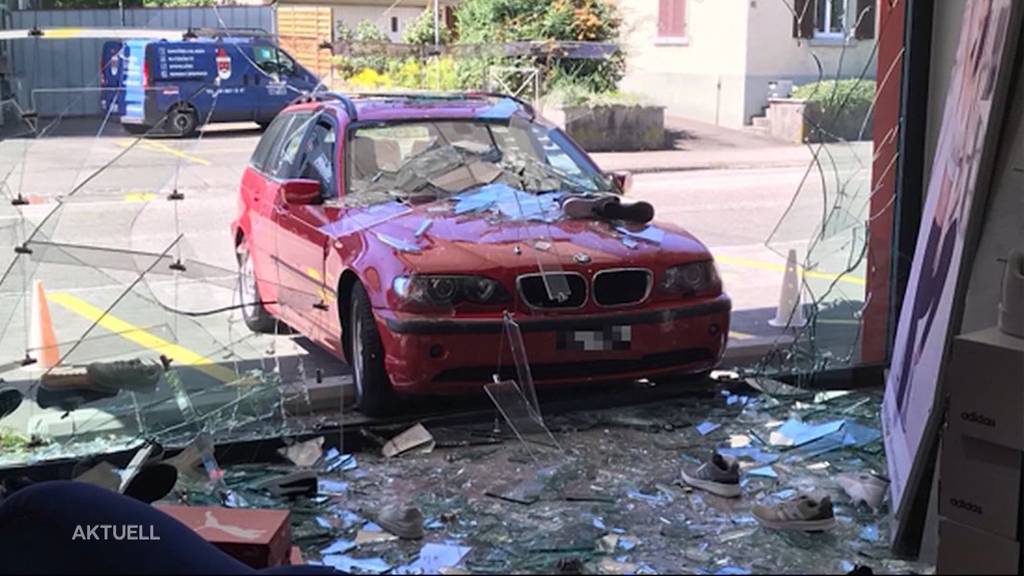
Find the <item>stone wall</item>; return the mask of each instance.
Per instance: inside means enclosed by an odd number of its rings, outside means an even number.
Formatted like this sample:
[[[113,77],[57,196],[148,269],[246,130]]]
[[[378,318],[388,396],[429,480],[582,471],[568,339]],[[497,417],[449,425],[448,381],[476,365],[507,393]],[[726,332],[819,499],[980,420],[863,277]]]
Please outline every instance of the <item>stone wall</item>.
[[[591,107],[572,107],[548,108],[544,110],[544,116],[561,128],[582,147],[589,152],[651,150],[662,149],[665,145],[664,122],[664,107],[652,106],[603,105]]]
[[[870,140],[872,136],[872,118],[869,110],[846,109],[838,114],[824,112],[818,104],[796,99],[770,99],[767,115],[771,137],[784,141],[796,143],[843,140],[847,141]],[[863,121],[867,115],[867,122]]]

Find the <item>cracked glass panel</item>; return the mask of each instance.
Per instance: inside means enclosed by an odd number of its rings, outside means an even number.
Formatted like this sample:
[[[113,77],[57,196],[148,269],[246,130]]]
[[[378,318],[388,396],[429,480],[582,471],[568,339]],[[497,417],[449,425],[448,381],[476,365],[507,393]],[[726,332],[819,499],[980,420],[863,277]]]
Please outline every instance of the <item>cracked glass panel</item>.
[[[754,31],[742,46],[746,70],[694,77],[643,70],[652,42],[632,36],[654,21],[623,2],[620,46],[604,41],[469,43],[434,50],[397,43],[338,42],[336,69],[301,88],[281,79],[305,66],[268,44],[247,51],[215,7],[217,43],[149,46],[142,40],[29,38],[16,42],[23,62],[44,63],[48,42],[72,42],[99,64],[99,73],[75,87],[45,86],[23,65],[3,106],[0,225],[0,367],[10,367],[4,380],[25,394],[23,405],[0,425],[24,445],[12,459],[42,460],[68,453],[103,452],[152,438],[176,447],[201,443],[210,476],[219,469],[208,446],[244,438],[295,436],[340,423],[343,403],[357,395],[365,412],[377,410],[363,386],[389,385],[400,392],[451,389],[489,397],[517,434],[555,444],[540,415],[546,385],[585,388],[634,379],[655,387],[726,364],[752,374],[804,375],[859,364],[866,334],[865,311],[873,300],[867,258],[868,240],[893,206],[875,202],[880,171],[894,171],[896,156],[878,151],[897,138],[894,130],[872,143],[877,91],[899,76],[876,68],[882,20],[863,2],[769,0],[743,9],[794,36],[783,43]],[[302,96],[313,104],[275,117],[239,100],[251,88],[281,104]],[[631,56],[617,89],[595,88],[598,76]],[[422,84],[405,96],[377,92],[407,76]],[[637,154],[604,154],[627,131]],[[645,128],[649,111],[665,106],[663,131]],[[188,68],[200,46],[213,46],[204,70]],[[664,52],[697,51],[680,37],[657,47]],[[248,223],[232,228],[241,203],[254,196]],[[487,83],[513,92],[507,96],[468,94]],[[599,92],[599,97],[566,97],[566,84]],[[181,100],[171,107],[147,107],[171,97]],[[425,94],[427,85],[451,94]],[[357,109],[361,121],[345,125]]]
[[[129,449],[148,439],[174,448],[197,444],[211,474],[218,470],[211,447],[230,441],[294,434],[316,427],[339,425],[344,374],[325,375],[308,360],[309,352],[282,334],[256,334],[245,326],[238,260],[229,226],[236,207],[235,196],[248,153],[208,122],[228,103],[234,92],[217,80],[180,87],[168,79],[135,95],[119,83],[133,75],[159,73],[143,67],[139,41],[48,40],[44,37],[26,41],[32,55],[44,42],[66,42],[96,49],[101,72],[85,86],[69,89],[39,88],[32,78],[19,77],[13,97],[2,102],[0,235],[3,271],[0,283],[0,367],[5,384],[24,395],[19,408],[0,422],[5,444],[3,466]],[[164,114],[146,114],[144,126],[127,123],[128,108],[175,92],[184,103]],[[173,131],[191,128],[174,110],[188,109],[197,129],[193,138],[173,138]],[[80,111],[99,107],[100,113],[82,115]]]

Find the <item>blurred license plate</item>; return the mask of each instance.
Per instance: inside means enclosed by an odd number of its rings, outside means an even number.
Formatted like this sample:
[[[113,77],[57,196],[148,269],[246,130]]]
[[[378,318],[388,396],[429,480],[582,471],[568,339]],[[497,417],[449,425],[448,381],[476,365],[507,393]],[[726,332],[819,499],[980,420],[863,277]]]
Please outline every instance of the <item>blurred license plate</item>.
[[[599,329],[589,330],[569,330],[557,332],[557,349],[562,350],[585,351],[618,351],[631,350],[631,325],[623,326],[610,326]]]

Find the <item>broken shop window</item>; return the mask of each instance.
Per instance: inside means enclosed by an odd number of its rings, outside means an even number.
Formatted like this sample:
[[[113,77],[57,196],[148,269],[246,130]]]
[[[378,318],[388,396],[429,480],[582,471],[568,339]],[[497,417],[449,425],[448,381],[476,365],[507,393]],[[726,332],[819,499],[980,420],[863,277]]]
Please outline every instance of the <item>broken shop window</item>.
[[[17,418],[3,423],[25,448],[16,457],[38,461],[63,452],[86,453],[150,438],[182,445],[204,432],[220,443],[230,439],[297,434],[340,421],[342,371],[326,375],[288,334],[251,334],[243,323],[237,253],[206,249],[231,243],[207,217],[214,210],[232,211],[235,206],[203,194],[207,184],[237,186],[243,166],[219,165],[215,183],[193,173],[212,162],[197,152],[214,132],[186,141],[123,133],[109,106],[98,117],[83,119],[72,115],[93,92],[53,92],[4,102],[5,138],[0,144],[3,191],[11,203],[2,207],[5,275],[0,284],[4,299],[0,343],[6,363],[21,363],[4,379],[24,392],[27,400]],[[867,295],[865,254],[871,219],[871,162],[876,159],[870,143],[836,136],[821,118],[812,118],[811,161],[777,224],[760,237],[759,259],[771,265],[752,274],[743,256],[726,247],[712,249],[728,293],[751,285],[763,294],[783,294],[774,302],[737,306],[730,346],[743,347],[745,333],[769,344],[758,360],[741,366],[743,375],[795,374],[799,377],[857,363]],[[562,263],[574,255],[557,223],[567,217],[564,195],[608,191],[609,183],[576,175],[565,161],[543,162],[524,152],[517,134],[538,129],[518,117],[496,129],[500,160],[467,146],[438,142],[427,162],[410,167],[411,178],[454,187],[444,198],[432,198],[425,216],[408,221],[417,202],[368,189],[368,199],[346,198],[344,204],[368,209],[331,224],[328,231],[339,236],[373,229],[377,239],[403,255],[430,251],[436,218],[480,218],[485,224],[459,242],[479,242],[504,223],[514,223],[522,238],[517,247],[538,277],[537,296],[546,302],[561,303],[572,295],[573,278]],[[520,431],[529,447],[560,445],[546,424],[530,373],[530,351],[515,340],[524,318],[512,316],[502,320],[503,345],[480,355],[497,368],[479,382],[509,428]],[[610,238],[637,253],[663,249],[667,228],[658,223],[623,223],[608,219],[582,219],[579,224],[597,237]],[[120,369],[134,375],[162,369],[155,384],[134,390],[93,383],[88,368],[94,363],[93,373]],[[626,331],[579,330],[572,338],[583,349],[613,350],[634,336]],[[811,50],[822,80],[849,75],[849,70]],[[820,88],[834,91],[824,118],[847,114],[846,94],[837,83]],[[54,327],[52,340],[33,333],[43,312],[44,301]],[[317,304],[330,296],[326,278],[319,292],[292,295]],[[55,341],[59,361],[47,368],[38,360]],[[469,172],[476,187],[454,190],[459,170]],[[407,280],[411,296],[430,288],[414,275]],[[215,107],[222,94],[212,85],[201,93]],[[75,392],[57,401],[49,399],[60,385]],[[870,109],[860,116],[859,135],[867,135]],[[456,315],[453,307],[433,307],[437,317]],[[483,174],[482,164],[494,164],[495,181]],[[546,150],[558,145],[540,130]],[[855,76],[864,80],[875,74],[866,67]],[[67,153],[68,138],[84,153]],[[279,281],[281,290],[297,290]]]

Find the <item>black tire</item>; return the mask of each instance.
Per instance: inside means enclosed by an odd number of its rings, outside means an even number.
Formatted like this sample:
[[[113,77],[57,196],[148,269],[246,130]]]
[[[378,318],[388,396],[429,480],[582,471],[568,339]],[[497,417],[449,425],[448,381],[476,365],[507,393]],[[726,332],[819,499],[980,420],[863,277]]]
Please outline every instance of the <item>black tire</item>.
[[[348,326],[351,331],[349,356],[351,363],[356,390],[356,406],[359,411],[368,416],[384,416],[395,410],[395,397],[390,379],[385,369],[383,347],[368,297],[362,285],[357,282],[352,288],[350,312]]]
[[[198,118],[195,110],[189,106],[183,105],[179,105],[170,111],[168,118],[168,128],[171,133],[179,137],[188,137],[193,135],[198,127]]]
[[[138,124],[122,124],[122,128],[128,133],[134,135],[142,135],[147,133],[151,128],[150,126]]]
[[[261,302],[258,290],[258,286],[255,282],[255,274],[248,249],[243,242],[237,249],[238,262],[239,266],[238,289],[242,315],[244,322],[249,329],[257,333],[275,333],[278,324],[277,320],[267,312]]]

